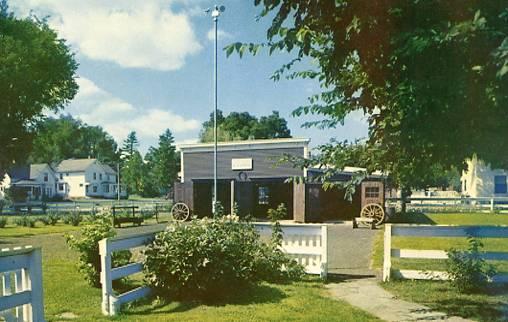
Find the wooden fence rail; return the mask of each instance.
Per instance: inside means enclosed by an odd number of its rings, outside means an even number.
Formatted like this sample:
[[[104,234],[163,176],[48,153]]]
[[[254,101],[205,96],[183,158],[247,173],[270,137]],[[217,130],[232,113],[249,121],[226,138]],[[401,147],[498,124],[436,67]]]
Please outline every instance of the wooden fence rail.
[[[497,211],[503,212],[508,210],[508,197],[412,197],[406,199],[407,203],[406,204],[407,209],[412,209],[419,210],[423,209],[432,211],[433,210],[439,211],[448,209],[455,210],[492,212]],[[402,201],[400,198],[387,197],[386,202],[387,206],[395,206]]]
[[[391,258],[430,259],[448,259],[447,251],[441,250],[392,249],[392,236],[420,237],[465,237],[488,238],[508,238],[508,226],[460,226],[438,225],[422,225],[400,224],[385,224],[384,241],[383,281],[389,281],[392,275],[402,278],[411,279],[432,279],[445,280],[450,278],[445,272],[441,271],[407,270],[392,269]],[[508,261],[508,252],[484,252],[481,257],[487,260]],[[499,274],[493,277],[494,282],[508,283],[508,274]]]
[[[43,288],[42,279],[41,249],[29,247],[24,248],[19,247],[11,249],[4,249],[0,250],[0,275],[1,279],[0,298],[0,317],[7,321],[22,321],[37,322],[44,321]]]
[[[141,262],[131,263],[122,267],[112,268],[112,253],[116,251],[125,250],[148,245],[154,239],[156,234],[162,231],[162,230],[152,232],[143,234],[121,237],[109,238],[104,239],[99,242],[99,249],[101,260],[102,308],[103,315],[113,316],[117,314],[120,306],[125,303],[147,296],[151,291],[149,287],[145,286],[141,286],[130,291],[120,294],[115,294],[113,290],[113,281],[131,275],[142,272],[143,266]],[[327,225],[321,225],[301,224],[299,225],[282,225],[283,233],[283,242],[282,249],[293,257],[298,262],[304,266],[305,270],[308,274],[318,274],[325,279],[327,275]],[[255,226],[262,236],[266,236],[271,233],[271,228],[270,224],[260,223],[256,223]]]

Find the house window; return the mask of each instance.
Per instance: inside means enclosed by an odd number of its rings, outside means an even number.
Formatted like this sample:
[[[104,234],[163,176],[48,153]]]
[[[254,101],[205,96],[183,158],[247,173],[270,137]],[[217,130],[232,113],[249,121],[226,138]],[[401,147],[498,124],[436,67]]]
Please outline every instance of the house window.
[[[262,186],[258,187],[258,204],[261,205],[265,205],[269,204],[269,188],[266,186]]]
[[[499,194],[503,194],[507,193],[507,176],[505,175],[494,176],[494,193]]]
[[[64,184],[63,183],[59,183],[58,187],[59,191],[64,191]]]
[[[69,176],[69,173],[66,173],[66,176]]]
[[[93,180],[96,180],[96,176],[97,178],[95,171],[93,174]]]
[[[467,190],[467,180],[464,180],[463,189],[464,192],[468,191]]]
[[[97,193],[97,186],[93,186],[93,192],[96,193]]]
[[[378,198],[379,196],[379,187],[366,187],[365,190],[365,197],[368,198]]]
[[[104,188],[104,192],[109,193],[109,185],[105,185]]]
[[[110,181],[110,176],[111,175],[107,174],[107,181]]]
[[[78,185],[81,187],[83,187],[83,183],[82,183]]]
[[[60,179],[63,180],[63,173],[60,173],[59,176]]]
[[[99,174],[99,180],[102,180],[102,176],[103,178],[102,174]]]
[[[44,173],[44,182],[48,182],[48,178],[49,179],[48,173]]]

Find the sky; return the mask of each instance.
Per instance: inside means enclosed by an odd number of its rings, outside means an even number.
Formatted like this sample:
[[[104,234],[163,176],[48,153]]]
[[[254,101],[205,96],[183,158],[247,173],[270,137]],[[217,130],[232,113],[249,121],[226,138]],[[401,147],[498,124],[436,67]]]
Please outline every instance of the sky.
[[[70,45],[79,65],[77,82],[80,88],[75,98],[63,112],[78,118],[90,125],[101,125],[120,145],[130,131],[137,131],[141,152],[145,153],[150,146],[156,146],[159,136],[169,127],[178,143],[196,143],[202,122],[213,112],[213,19],[204,11],[216,3],[202,0],[10,0],[9,5],[19,17],[34,14],[38,17],[47,17],[49,25]],[[272,73],[292,57],[287,54],[262,52],[254,57],[248,55],[240,58],[236,55],[228,57],[223,50],[219,51],[218,106],[226,114],[233,111],[246,111],[257,116],[267,115],[276,109],[287,121],[293,136],[310,138],[312,147],[328,142],[330,138],[353,140],[367,136],[367,123],[360,113],[349,115],[343,126],[325,130],[300,128],[302,123],[312,118],[307,116],[291,117],[291,111],[307,102],[307,97],[320,91],[317,82],[310,80],[283,80],[276,82],[269,79]],[[255,20],[261,8],[253,6],[254,0],[223,0],[226,10],[219,19],[219,49],[233,42],[266,42],[266,30],[270,23],[270,19]]]

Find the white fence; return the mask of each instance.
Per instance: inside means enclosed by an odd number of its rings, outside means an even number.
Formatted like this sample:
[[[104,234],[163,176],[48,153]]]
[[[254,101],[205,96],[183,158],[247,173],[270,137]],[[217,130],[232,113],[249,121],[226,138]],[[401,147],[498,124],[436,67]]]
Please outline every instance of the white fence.
[[[122,294],[115,294],[112,285],[113,281],[142,271],[143,267],[141,262],[131,263],[122,267],[112,268],[112,253],[116,251],[125,250],[145,246],[151,242],[159,231],[131,236],[102,239],[99,243],[99,247],[101,259],[102,308],[103,314],[111,316],[116,315],[121,305],[146,296],[150,293],[150,288],[146,286],[142,286]],[[303,224],[287,225],[282,225],[283,233],[283,250],[294,257],[296,261],[303,265],[307,273],[312,274],[319,274],[325,279],[327,275],[327,225],[321,225]],[[256,223],[255,226],[263,237],[271,233],[271,229],[270,224],[260,223]]]
[[[477,211],[492,212],[497,211],[504,212],[508,211],[508,197],[475,197],[477,198],[469,197],[412,197],[407,199],[406,205],[407,209],[432,211],[432,210],[439,211],[453,210],[454,211]],[[387,198],[387,206],[397,206],[401,200],[400,198]]]
[[[445,280],[449,278],[445,271],[406,270],[392,269],[391,258],[430,259],[448,259],[446,251],[440,250],[392,249],[392,236],[422,237],[467,237],[469,236],[479,238],[508,238],[508,226],[460,226],[438,225],[385,224],[384,243],[383,281],[389,281],[392,275],[402,278],[411,279],[436,279]],[[486,260],[508,261],[508,252],[484,252],[481,256]],[[494,282],[508,283],[508,274],[499,274],[493,277]]]
[[[2,249],[0,252],[0,274],[2,286],[0,290],[0,317],[8,321],[26,321],[35,322],[44,321],[43,290],[42,279],[41,252],[40,248],[34,248],[30,247],[22,248],[18,247],[13,249]]]

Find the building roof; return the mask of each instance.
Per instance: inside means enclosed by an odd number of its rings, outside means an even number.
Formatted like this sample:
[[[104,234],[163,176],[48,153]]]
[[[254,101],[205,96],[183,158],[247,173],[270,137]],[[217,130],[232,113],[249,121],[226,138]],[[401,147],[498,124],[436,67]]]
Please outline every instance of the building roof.
[[[110,174],[112,174],[116,175],[116,171],[109,166],[110,165],[104,164],[101,163],[101,165],[104,169],[105,173]]]
[[[49,166],[48,165],[44,163],[40,164],[34,164],[30,165],[30,172],[29,179],[36,179],[45,168]]]
[[[97,161],[96,159],[67,159],[69,160],[64,160],[58,165],[57,170],[59,172],[81,172],[85,171],[88,167]]]
[[[15,166],[8,170],[7,172],[11,180],[11,182],[13,182],[30,178],[30,167],[28,166]]]
[[[266,139],[248,140],[238,141],[218,142],[218,150],[224,151],[257,149],[276,148],[306,147],[307,147],[311,139],[301,138],[281,138],[279,139]],[[205,152],[212,151],[215,143],[211,143],[180,144],[177,145],[177,149],[183,152]]]

